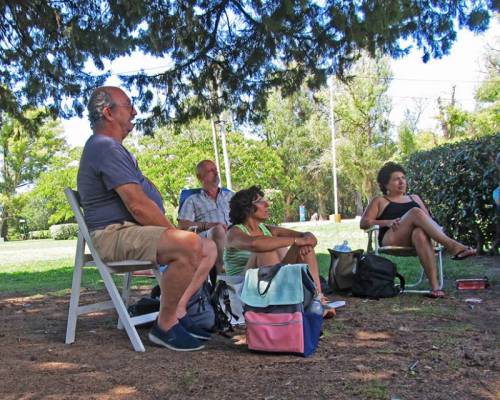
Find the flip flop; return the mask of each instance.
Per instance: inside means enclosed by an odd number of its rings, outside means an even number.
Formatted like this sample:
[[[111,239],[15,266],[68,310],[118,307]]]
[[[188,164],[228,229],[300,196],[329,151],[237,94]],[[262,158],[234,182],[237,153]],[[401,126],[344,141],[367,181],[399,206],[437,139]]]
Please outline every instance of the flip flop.
[[[439,290],[433,290],[429,292],[426,296],[433,299],[443,298],[445,297],[445,293],[443,290],[437,289]]]
[[[474,256],[476,255],[476,251],[472,248],[470,247],[468,247],[460,251],[450,258],[453,260],[455,260],[460,261],[472,256]]]

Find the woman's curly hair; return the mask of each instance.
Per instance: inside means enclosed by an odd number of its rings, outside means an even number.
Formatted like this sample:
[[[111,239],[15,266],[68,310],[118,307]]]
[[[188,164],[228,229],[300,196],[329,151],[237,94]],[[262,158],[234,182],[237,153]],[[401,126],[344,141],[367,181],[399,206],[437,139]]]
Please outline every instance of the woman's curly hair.
[[[395,172],[401,172],[406,175],[405,169],[400,165],[396,163],[392,162],[387,162],[379,171],[377,177],[377,181],[381,191],[385,196],[387,193],[386,185],[390,182],[391,174]]]
[[[229,215],[232,225],[241,224],[256,210],[255,206],[252,202],[259,196],[263,197],[264,194],[259,186],[251,186],[250,188],[241,190],[235,193],[235,195],[231,198],[230,203],[230,210]]]

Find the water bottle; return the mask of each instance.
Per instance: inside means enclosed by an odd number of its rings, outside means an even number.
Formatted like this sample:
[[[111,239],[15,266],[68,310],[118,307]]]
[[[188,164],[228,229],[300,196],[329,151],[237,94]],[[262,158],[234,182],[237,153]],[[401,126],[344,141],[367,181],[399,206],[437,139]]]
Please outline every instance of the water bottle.
[[[333,249],[339,252],[346,252],[346,253],[351,251],[351,249],[348,245],[348,241],[346,240],[344,240],[342,244],[343,245],[336,245]]]
[[[316,296],[311,302],[306,311],[314,314],[323,315],[323,306],[321,303],[319,296]]]

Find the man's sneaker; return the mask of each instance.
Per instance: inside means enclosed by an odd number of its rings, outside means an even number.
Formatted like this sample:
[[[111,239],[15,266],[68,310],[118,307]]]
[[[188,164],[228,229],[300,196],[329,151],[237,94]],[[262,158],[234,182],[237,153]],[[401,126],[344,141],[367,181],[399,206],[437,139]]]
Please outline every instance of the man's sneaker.
[[[196,351],[204,348],[204,345],[185,330],[179,323],[175,325],[167,331],[162,330],[157,324],[156,320],[148,336],[149,340],[157,345],[162,346],[175,351]]]
[[[186,314],[185,316],[180,319],[179,320],[180,325],[192,336],[197,339],[204,340],[209,340],[211,336],[211,333],[200,327],[196,325],[196,323]]]

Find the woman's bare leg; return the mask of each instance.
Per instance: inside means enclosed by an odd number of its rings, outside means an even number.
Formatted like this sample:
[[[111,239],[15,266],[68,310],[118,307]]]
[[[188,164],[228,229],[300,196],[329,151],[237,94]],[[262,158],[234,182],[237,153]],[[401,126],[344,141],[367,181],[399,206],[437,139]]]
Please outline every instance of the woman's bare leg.
[[[406,212],[401,219],[397,230],[388,230],[384,236],[383,241],[384,245],[412,246],[412,233],[415,228],[420,228],[424,231],[426,235],[442,245],[453,254],[456,254],[461,251],[467,249],[467,247],[444,234],[440,226],[419,208],[413,208]]]
[[[247,268],[254,268],[258,267],[274,265],[282,262],[282,258],[278,248],[278,250],[272,250],[274,251],[264,252],[252,253],[247,263]]]
[[[420,228],[415,228],[413,231],[411,236],[412,244],[415,248],[418,256],[430,283],[431,287],[433,291],[440,289],[437,277],[437,267],[436,258],[433,246],[429,238],[424,231]]]
[[[316,255],[313,248],[305,257],[300,255],[298,246],[292,245],[286,252],[286,248],[282,248],[267,252],[252,253],[252,254],[247,263],[247,268],[251,268],[274,265],[278,263],[290,264],[297,263],[304,263],[308,265],[318,291],[321,292],[321,286],[319,276],[319,270]]]
[[[318,263],[314,249],[304,256],[299,253],[300,247],[295,246],[291,246],[283,259],[282,263],[304,263],[308,265],[312,277],[314,281],[318,292],[321,293],[321,287],[319,271]]]

